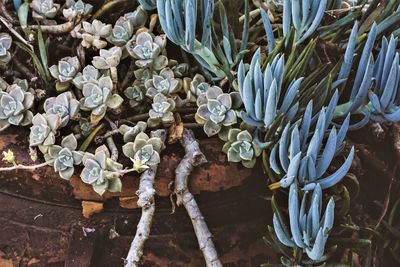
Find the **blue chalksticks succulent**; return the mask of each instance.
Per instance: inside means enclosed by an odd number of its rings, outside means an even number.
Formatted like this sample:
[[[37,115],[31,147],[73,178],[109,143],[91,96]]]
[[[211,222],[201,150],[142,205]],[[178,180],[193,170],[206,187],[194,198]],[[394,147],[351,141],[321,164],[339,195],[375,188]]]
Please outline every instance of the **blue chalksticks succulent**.
[[[317,262],[325,260],[324,253],[327,240],[334,223],[334,211],[335,203],[333,198],[331,197],[325,209],[324,215],[322,212],[322,188],[318,185],[316,186],[313,192],[307,191],[304,192],[301,203],[299,203],[299,191],[296,183],[294,183],[290,186],[288,206],[289,215],[290,233],[287,232],[283,226],[284,224],[278,215],[275,212],[273,216],[273,224],[276,235],[281,243],[289,247],[296,247],[302,249],[312,261]]]

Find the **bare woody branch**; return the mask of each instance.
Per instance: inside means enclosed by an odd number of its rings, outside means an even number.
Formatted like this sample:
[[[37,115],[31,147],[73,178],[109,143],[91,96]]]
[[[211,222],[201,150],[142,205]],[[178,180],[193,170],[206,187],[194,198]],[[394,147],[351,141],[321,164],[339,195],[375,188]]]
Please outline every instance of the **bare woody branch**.
[[[181,143],[185,150],[185,155],[175,170],[175,193],[177,197],[177,204],[178,206],[183,204],[192,222],[194,230],[198,240],[199,246],[203,254],[207,267],[218,267],[222,265],[219,259],[214,245],[212,239],[212,235],[207,226],[199,208],[193,196],[188,189],[188,180],[193,168],[207,162],[206,158],[200,149],[199,145],[192,131],[187,129],[184,129]]]
[[[128,254],[127,258],[125,260],[125,267],[135,267],[139,266],[140,260],[143,254],[144,245],[150,234],[150,230],[152,225],[153,218],[155,211],[155,203],[154,196],[155,194],[154,183],[157,171],[158,165],[152,165],[141,175],[140,179],[139,188],[137,192],[136,192],[139,198],[137,202],[138,206],[142,208],[142,214],[139,223],[138,222],[136,233],[134,239],[131,244]],[[161,139],[164,144],[166,137],[166,130],[156,130],[151,132],[151,137],[157,137]]]

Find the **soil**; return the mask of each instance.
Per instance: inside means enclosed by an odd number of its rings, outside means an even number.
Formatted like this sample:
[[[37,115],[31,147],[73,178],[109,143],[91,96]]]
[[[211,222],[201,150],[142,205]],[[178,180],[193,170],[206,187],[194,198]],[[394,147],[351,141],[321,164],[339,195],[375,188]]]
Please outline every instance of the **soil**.
[[[53,172],[51,166],[31,171],[19,171],[0,174],[0,263],[0,267],[10,263],[16,266],[121,266],[126,255],[141,213],[135,206],[127,205],[130,209],[126,209],[120,200],[133,197],[137,187],[137,177],[133,176],[124,177],[125,190],[121,194],[107,195],[103,200],[92,193],[91,188],[81,182],[78,177],[73,178],[71,184],[61,179]],[[213,235],[216,246],[224,266],[257,266],[266,262],[277,262],[277,258],[261,240],[267,224],[272,220],[270,206],[266,198],[266,181],[260,167],[251,171],[234,164],[228,164],[220,151],[221,143],[215,139],[201,141],[201,146],[208,158],[209,163],[203,167],[196,169],[191,178],[191,187]],[[146,242],[142,266],[204,266],[204,262],[195,237],[191,223],[184,209],[178,207],[173,215],[168,186],[172,178],[174,168],[183,154],[178,145],[171,145],[163,155],[156,186],[158,195],[156,200],[157,208],[150,239]],[[12,148],[19,163],[31,164],[26,141],[27,132],[21,133],[21,129],[12,129],[2,134],[0,141],[0,151]],[[87,219],[82,216],[81,200],[90,201],[105,201],[103,211]]]

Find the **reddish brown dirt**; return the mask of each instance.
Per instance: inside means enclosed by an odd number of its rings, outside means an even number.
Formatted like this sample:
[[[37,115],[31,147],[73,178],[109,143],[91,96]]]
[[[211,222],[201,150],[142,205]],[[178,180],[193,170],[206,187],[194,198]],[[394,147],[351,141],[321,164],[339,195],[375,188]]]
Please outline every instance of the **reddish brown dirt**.
[[[140,214],[138,209],[129,210],[120,207],[118,197],[108,195],[102,212],[86,219],[82,216],[80,199],[92,199],[93,195],[83,183],[74,181],[73,186],[59,178],[47,167],[30,172],[24,171],[0,173],[0,259],[0,266],[5,266],[11,262],[16,266],[100,266],[122,266],[135,230]],[[270,252],[261,239],[270,217],[269,203],[263,198],[265,193],[265,179],[258,168],[253,173],[236,165],[227,165],[223,156],[219,151],[221,144],[212,138],[211,143],[200,142],[210,163],[196,170],[192,177],[191,189],[195,193],[201,209],[214,237],[217,249],[225,266],[257,266],[267,261],[276,262],[276,256]],[[182,154],[182,150],[177,146],[171,146],[164,154],[157,183],[157,208],[151,236],[146,245],[142,266],[205,266],[189,218],[183,209],[179,208],[172,214],[167,185],[171,179],[174,168]],[[26,133],[19,135],[9,132],[0,136],[0,152],[10,148],[15,152],[18,162],[32,165],[27,152]],[[132,176],[125,179],[124,184],[129,189],[122,192],[121,196],[133,197],[138,178]],[[96,230],[85,237],[82,227]],[[110,231],[115,230],[120,236],[110,239]],[[133,202],[132,198],[127,205]]]

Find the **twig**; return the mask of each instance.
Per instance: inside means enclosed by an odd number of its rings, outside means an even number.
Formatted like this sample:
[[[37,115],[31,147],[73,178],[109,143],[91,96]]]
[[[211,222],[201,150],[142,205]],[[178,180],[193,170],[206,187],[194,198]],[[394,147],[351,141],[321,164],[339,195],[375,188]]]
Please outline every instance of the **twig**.
[[[40,164],[27,166],[28,165],[23,165],[19,164],[9,167],[4,167],[0,168],[0,172],[5,171],[22,170],[33,170],[37,168],[45,167],[54,162],[54,160],[51,160]]]
[[[34,52],[34,49],[32,45],[26,40],[14,29],[12,24],[6,19],[4,17],[0,16],[0,20],[10,32],[14,35],[33,52]]]
[[[106,138],[107,145],[111,152],[111,159],[115,161],[119,160],[118,159],[119,154],[118,149],[112,137],[113,136],[110,136]]]
[[[74,19],[76,20],[66,22],[62,24],[54,25],[30,25],[29,28],[33,30],[36,30],[40,27],[42,31],[43,32],[56,34],[60,34],[67,33],[73,30],[76,25],[81,21],[81,17],[79,16],[78,16]]]
[[[393,169],[388,175],[389,180],[389,184],[386,196],[385,197],[383,210],[376,224],[374,229],[377,230],[386,215],[389,205],[391,193],[392,186],[394,182],[397,169],[397,163],[393,168]]]
[[[155,212],[155,206],[154,193],[155,195],[154,183],[157,171],[158,165],[152,165],[141,175],[140,179],[139,188],[136,193],[139,198],[137,202],[138,206],[142,208],[142,214],[139,223],[138,222],[136,233],[134,239],[131,244],[128,254],[127,258],[125,260],[125,267],[134,267],[138,266],[143,253],[144,244],[149,237],[154,214]],[[164,144],[166,137],[166,130],[156,130],[151,132],[151,137],[157,137],[161,139]]]
[[[199,145],[192,131],[187,129],[184,129],[181,143],[185,150],[185,155],[175,170],[175,189],[174,191],[177,197],[177,206],[183,204],[192,222],[194,230],[198,240],[199,246],[202,251],[207,266],[210,267],[222,266],[217,254],[215,247],[212,240],[212,235],[207,226],[199,208],[193,196],[188,189],[188,179],[190,174],[194,167],[198,166],[207,162],[206,158],[200,149]]]
[[[396,156],[398,162],[400,159],[400,124],[398,123],[394,123],[392,126],[393,139],[393,146],[394,152]]]
[[[4,5],[3,1],[0,1],[0,13],[8,20],[12,22],[13,25],[15,21],[14,19],[9,13]]]

